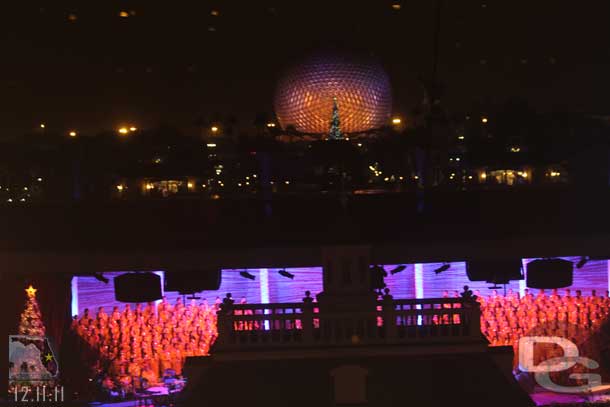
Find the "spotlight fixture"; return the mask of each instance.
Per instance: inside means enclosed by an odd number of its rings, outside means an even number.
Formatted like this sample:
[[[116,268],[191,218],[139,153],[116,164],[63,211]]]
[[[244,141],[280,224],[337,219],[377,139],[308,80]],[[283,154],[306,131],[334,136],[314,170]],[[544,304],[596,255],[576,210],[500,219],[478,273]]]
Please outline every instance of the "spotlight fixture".
[[[278,273],[279,274],[284,277],[291,279],[294,279],[294,274],[291,273],[286,271],[285,269],[281,269],[283,270],[279,270]]]
[[[446,263],[444,264],[438,268],[433,271],[437,274],[443,273],[442,272],[446,271],[451,268],[451,264],[450,263]]]
[[[104,283],[107,284],[109,283],[109,279],[104,276],[103,273],[94,273],[93,275],[95,279]]]
[[[395,269],[390,270],[390,274],[393,275],[401,272],[405,270],[406,268],[406,266],[404,265],[400,265],[394,268]]]
[[[576,267],[578,269],[580,269],[585,266],[588,262],[590,260],[588,256],[581,256],[580,260],[577,262]]]
[[[243,271],[238,274],[243,277],[251,280],[255,280],[257,278],[254,275],[246,271]]]

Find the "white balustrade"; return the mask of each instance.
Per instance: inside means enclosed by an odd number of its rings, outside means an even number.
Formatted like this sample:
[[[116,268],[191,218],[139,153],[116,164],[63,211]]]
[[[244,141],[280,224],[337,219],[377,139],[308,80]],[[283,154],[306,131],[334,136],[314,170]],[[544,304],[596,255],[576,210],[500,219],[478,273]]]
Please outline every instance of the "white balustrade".
[[[480,327],[480,310],[477,302],[454,298],[418,299],[393,300],[390,295],[385,297],[374,310],[345,313],[329,313],[319,309],[319,304],[311,302],[272,304],[224,304],[218,315],[219,336],[215,345],[217,349],[268,348],[393,344],[430,341],[450,342],[481,338]]]

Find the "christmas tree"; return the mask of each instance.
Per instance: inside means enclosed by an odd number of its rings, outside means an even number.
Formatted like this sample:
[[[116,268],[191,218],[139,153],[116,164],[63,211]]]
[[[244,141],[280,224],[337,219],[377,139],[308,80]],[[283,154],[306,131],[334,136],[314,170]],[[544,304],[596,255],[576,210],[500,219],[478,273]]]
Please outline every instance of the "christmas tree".
[[[27,296],[27,301],[25,310],[22,312],[19,327],[19,334],[30,336],[45,336],[45,328],[43,323],[41,313],[36,298],[36,292],[37,290],[30,285],[26,290]]]
[[[330,123],[329,140],[339,140],[343,138],[343,136],[341,133],[340,126],[339,111],[336,96],[333,99],[333,105],[332,118]]]

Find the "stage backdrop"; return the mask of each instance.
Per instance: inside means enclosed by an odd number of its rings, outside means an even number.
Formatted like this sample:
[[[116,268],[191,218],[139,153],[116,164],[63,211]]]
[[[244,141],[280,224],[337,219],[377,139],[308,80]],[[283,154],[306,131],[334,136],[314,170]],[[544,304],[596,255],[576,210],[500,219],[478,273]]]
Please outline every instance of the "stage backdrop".
[[[212,305],[217,298],[223,298],[226,293],[232,293],[234,298],[238,303],[244,297],[248,303],[262,303],[295,302],[301,301],[306,290],[316,294],[322,291],[322,267],[290,268],[286,270],[294,275],[294,280],[278,275],[278,268],[258,269],[246,270],[255,276],[255,281],[241,277],[238,270],[222,270],[222,283],[218,291],[205,291],[197,295],[201,300],[206,299]],[[450,269],[440,274],[433,273],[443,263],[409,264],[403,272],[386,277],[386,283],[395,298],[430,298],[441,297],[444,291],[449,291],[451,296],[455,290],[461,291],[464,285],[468,285],[474,290],[479,290],[484,295],[491,295],[490,284],[483,282],[470,282],[466,275],[464,262],[454,262]],[[119,271],[105,274],[110,281],[106,284],[92,277],[74,277],[72,283],[72,315],[80,315],[86,307],[93,313],[100,306],[111,308],[116,305],[122,308],[123,304],[114,300],[114,277],[123,273]],[[604,295],[609,286],[609,261],[589,261],[583,268],[574,270],[573,290],[579,289],[588,296],[594,288],[598,295]],[[524,281],[513,281],[505,287],[522,293],[526,287]],[[168,301],[173,303],[178,295],[174,292],[165,292]],[[580,259],[576,257],[564,257],[575,263]],[[386,265],[386,271],[392,269],[394,265]],[[530,259],[524,259],[523,264],[527,263]],[[163,271],[156,272],[163,277]],[[501,288],[498,293],[504,293]]]

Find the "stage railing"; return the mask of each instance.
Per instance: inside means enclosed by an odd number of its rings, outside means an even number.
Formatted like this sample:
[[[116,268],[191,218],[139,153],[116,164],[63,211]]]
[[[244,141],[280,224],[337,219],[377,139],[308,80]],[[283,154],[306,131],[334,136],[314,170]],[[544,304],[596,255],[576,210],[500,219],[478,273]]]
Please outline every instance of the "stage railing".
[[[393,300],[388,294],[373,310],[347,313],[327,312],[319,310],[319,304],[309,301],[298,303],[266,304],[238,304],[224,303],[218,315],[218,326],[219,336],[215,345],[216,349],[240,349],[254,347],[279,348],[301,346],[336,346],[378,344],[392,344],[426,342],[455,342],[481,339],[479,303],[459,298]]]

